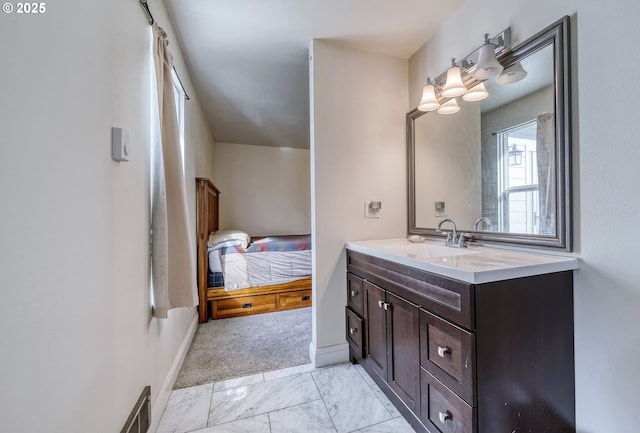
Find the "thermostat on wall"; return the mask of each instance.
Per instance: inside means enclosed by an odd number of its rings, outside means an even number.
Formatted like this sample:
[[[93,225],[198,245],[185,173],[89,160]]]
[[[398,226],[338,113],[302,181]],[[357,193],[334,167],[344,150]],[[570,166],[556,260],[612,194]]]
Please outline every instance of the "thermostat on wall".
[[[129,142],[128,132],[122,128],[116,127],[111,127],[111,145],[112,159],[119,162],[125,161],[129,161],[129,157],[128,140]]]

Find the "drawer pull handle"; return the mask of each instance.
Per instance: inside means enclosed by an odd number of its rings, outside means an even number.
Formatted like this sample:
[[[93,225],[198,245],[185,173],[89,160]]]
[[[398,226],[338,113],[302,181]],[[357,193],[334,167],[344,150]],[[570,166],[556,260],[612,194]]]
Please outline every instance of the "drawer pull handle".
[[[303,295],[301,298],[301,300],[306,301],[307,301],[311,298],[310,297],[309,295]]]
[[[452,418],[452,416],[450,412],[448,411],[444,411],[446,412],[438,412],[439,419],[441,423],[445,424],[447,422],[445,421],[450,421]]]
[[[447,347],[438,347],[437,351],[439,356],[443,358],[444,358],[451,353],[450,349]]]
[[[351,335],[355,334],[356,332],[357,334],[358,329],[356,328],[350,328],[349,330]]]
[[[243,306],[242,307],[243,309],[250,308],[252,307],[252,303],[245,303],[241,305]]]

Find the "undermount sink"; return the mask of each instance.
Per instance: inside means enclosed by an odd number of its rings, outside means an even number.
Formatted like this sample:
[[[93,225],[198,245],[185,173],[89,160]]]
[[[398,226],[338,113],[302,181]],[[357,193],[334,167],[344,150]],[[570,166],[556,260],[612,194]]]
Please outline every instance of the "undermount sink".
[[[472,254],[476,254],[479,252],[465,248],[459,248],[433,244],[429,243],[411,243],[408,242],[401,244],[381,245],[378,247],[391,253],[421,257],[442,257],[459,256]]]

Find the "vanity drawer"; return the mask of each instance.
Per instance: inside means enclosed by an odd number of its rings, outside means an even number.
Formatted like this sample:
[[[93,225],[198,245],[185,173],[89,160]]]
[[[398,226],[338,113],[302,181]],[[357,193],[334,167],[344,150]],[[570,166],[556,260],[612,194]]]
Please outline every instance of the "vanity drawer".
[[[475,329],[474,287],[472,284],[444,277],[377,257],[348,250],[347,255],[347,270],[392,292],[416,305],[447,319],[467,329]]]
[[[363,283],[363,279],[351,273],[347,273],[347,294],[348,306],[355,312],[361,316],[363,316],[364,304],[364,300],[363,289],[362,285]]]
[[[304,290],[282,293],[278,294],[279,300],[278,305],[280,310],[294,309],[297,308],[307,307],[312,305],[312,293],[311,289],[306,289],[308,290]]]
[[[425,426],[432,432],[451,433],[474,433],[476,430],[476,409],[470,406],[440,382],[428,372],[421,368],[421,402],[420,419]]]
[[[420,364],[433,375],[471,405],[475,405],[475,334],[458,327],[426,311],[420,310]]]
[[[346,334],[349,345],[357,359],[362,359],[364,346],[363,325],[363,319],[358,316],[350,307],[346,307]]]
[[[271,295],[261,295],[249,296],[227,299],[218,300],[212,301],[212,314],[214,319],[248,315],[276,311],[276,294]]]

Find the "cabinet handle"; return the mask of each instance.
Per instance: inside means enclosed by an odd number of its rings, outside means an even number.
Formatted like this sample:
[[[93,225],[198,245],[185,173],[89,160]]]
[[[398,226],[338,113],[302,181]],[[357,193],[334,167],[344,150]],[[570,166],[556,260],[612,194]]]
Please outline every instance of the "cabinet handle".
[[[450,349],[447,347],[438,347],[437,350],[439,356],[443,358],[444,358],[451,353]]]
[[[446,412],[438,412],[439,419],[441,423],[445,424],[447,422],[445,421],[450,421],[452,418],[452,416],[450,412],[448,411],[444,411]]]
[[[349,328],[350,334],[352,335],[356,333],[357,333],[358,329],[357,331],[357,328]]]
[[[381,308],[383,308],[384,301],[380,300],[378,300],[378,306]]]
[[[243,305],[242,303],[242,308],[244,309],[248,308],[252,308],[252,303],[244,303]]]
[[[384,310],[387,311],[389,309],[390,305],[389,303],[385,302],[384,301],[383,306]]]
[[[358,293],[358,292],[354,290],[351,290],[351,296],[354,297],[359,294]]]
[[[310,298],[310,296],[308,295],[303,295],[301,298],[302,301],[308,301]]]

